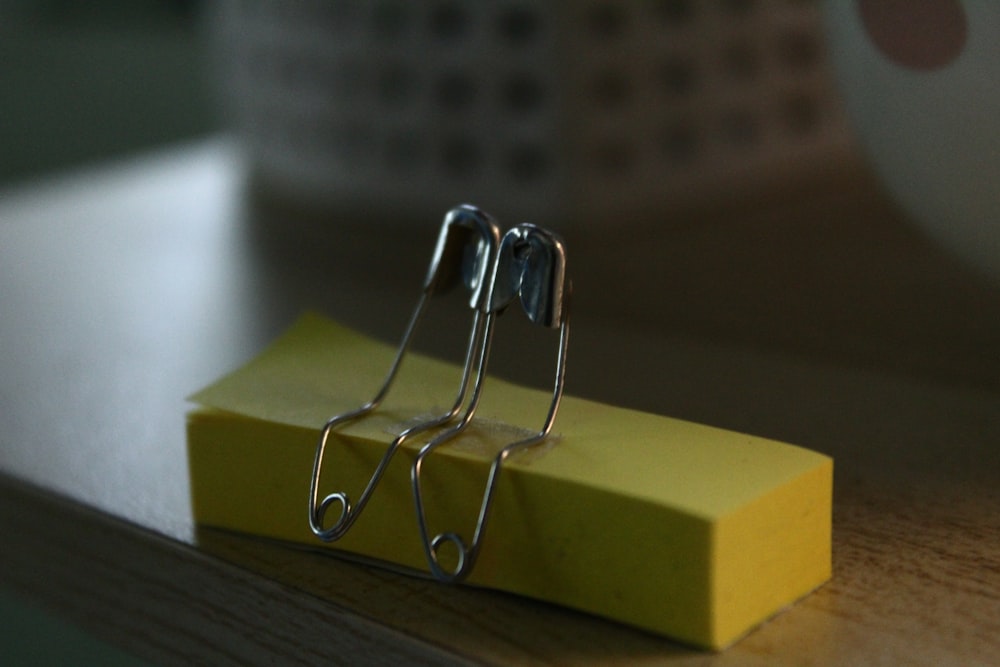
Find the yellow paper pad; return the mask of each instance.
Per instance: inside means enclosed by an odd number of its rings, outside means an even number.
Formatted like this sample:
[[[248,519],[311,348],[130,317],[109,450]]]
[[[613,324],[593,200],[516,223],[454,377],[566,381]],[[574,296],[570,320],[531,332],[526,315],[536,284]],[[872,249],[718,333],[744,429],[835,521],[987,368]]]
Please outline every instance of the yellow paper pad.
[[[565,397],[551,438],[538,447],[511,457],[504,466],[482,551],[468,582],[569,606],[705,647],[722,648],[829,578],[831,570],[832,459],[799,447],[688,422]],[[308,491],[318,430],[331,415],[357,407],[376,392],[395,350],[312,314],[247,365],[192,397],[200,407],[188,416],[189,461],[195,520],[204,525],[341,550],[426,571],[412,497],[410,468],[424,437],[409,443],[394,458],[367,508],[346,537],[328,546],[313,536],[308,525]],[[454,530],[470,541],[493,453],[542,424],[551,394],[490,379],[471,431],[434,451],[426,460],[422,479],[431,534]],[[330,440],[320,496],[343,489],[355,500],[396,432],[452,403],[460,372],[454,365],[410,354],[384,406],[375,415],[345,426]]]

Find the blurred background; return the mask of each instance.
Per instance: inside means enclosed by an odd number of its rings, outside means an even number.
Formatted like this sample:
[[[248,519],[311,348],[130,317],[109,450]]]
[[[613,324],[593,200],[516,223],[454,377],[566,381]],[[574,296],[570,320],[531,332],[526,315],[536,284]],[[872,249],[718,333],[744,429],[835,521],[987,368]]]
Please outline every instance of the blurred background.
[[[259,167],[278,190],[300,197],[366,200],[377,187],[385,198],[384,175],[402,177],[388,193],[392,202],[409,209],[426,198],[428,184],[441,193],[426,204],[436,212],[458,192],[469,198],[510,201],[511,210],[548,208],[540,214],[596,218],[613,211],[674,207],[696,195],[747,192],[810,172],[850,146],[846,126],[829,74],[816,1],[730,0],[709,3],[675,0],[641,3],[501,3],[491,9],[459,2],[205,2],[198,0],[105,0],[83,3],[60,0],[1,0],[0,4],[2,112],[0,180],[22,179],[46,171],[210,133],[233,123],[247,131]],[[573,206],[553,204],[554,193],[573,193]],[[601,182],[601,197],[588,197],[593,182]],[[355,175],[345,179],[345,163]]]
[[[220,118],[208,77],[208,50],[201,19],[203,4],[195,0],[102,0],[78,3],[71,0],[0,0],[0,182],[24,181],[44,173],[150,149],[155,146],[208,134],[220,128]]]
[[[223,96],[232,103],[233,121],[243,129],[260,181],[273,193],[317,205],[401,213],[423,220],[463,199],[480,202],[503,221],[530,215],[564,228],[611,225],[616,218],[659,224],[682,208],[763,195],[803,185],[845,157],[849,144],[844,116],[829,73],[818,2],[780,0],[528,2],[521,0],[485,4],[453,1],[380,2],[221,3],[215,21]]]
[[[207,44],[203,36],[200,3],[177,0],[98,0],[90,3],[71,0],[0,0],[0,199],[4,188],[155,148],[162,145],[206,136],[220,129],[220,116],[207,79]],[[139,667],[147,663],[99,640],[34,604],[4,591],[0,593],[0,664],[19,666],[65,664]]]
[[[0,0],[0,183],[12,185],[165,146],[225,134],[247,160],[247,193],[255,210],[284,236],[329,235],[334,226],[377,224],[421,239],[427,224],[457,202],[475,201],[508,224],[530,218],[572,238],[577,308],[650,330],[732,345],[756,347],[988,388],[1000,387],[1000,294],[996,283],[919,227],[887,194],[864,155],[832,64],[829,17],[818,0],[660,0],[472,3],[453,0],[348,2],[344,0],[100,0]],[[870,105],[877,129],[901,125]],[[932,106],[923,106],[917,120],[934,117]],[[890,83],[907,75],[888,69]]]

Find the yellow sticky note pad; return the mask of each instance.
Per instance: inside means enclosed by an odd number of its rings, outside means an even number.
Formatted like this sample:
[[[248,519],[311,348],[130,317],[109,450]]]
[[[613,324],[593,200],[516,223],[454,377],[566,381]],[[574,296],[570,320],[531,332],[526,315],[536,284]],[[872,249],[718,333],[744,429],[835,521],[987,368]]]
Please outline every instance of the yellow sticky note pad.
[[[468,583],[520,594],[600,615],[703,647],[722,648],[828,579],[831,573],[832,459],[792,445],[566,396],[551,437],[540,446],[511,457],[504,465],[483,547]],[[188,417],[189,460],[195,520],[200,524],[345,551],[426,571],[427,567],[418,531],[409,471],[424,437],[405,445],[393,460],[368,506],[345,538],[327,545],[313,536],[308,523],[309,482],[319,430],[331,415],[359,406],[377,390],[395,350],[317,316],[305,316],[285,335],[250,363],[192,397],[199,406]],[[431,534],[453,531],[470,540],[494,452],[542,424],[550,394],[489,379],[476,421],[465,435],[437,449],[425,460],[422,479]],[[374,415],[346,426],[330,439],[321,495],[343,490],[356,499],[395,433],[451,404],[461,371],[454,365],[410,354],[384,407]]]

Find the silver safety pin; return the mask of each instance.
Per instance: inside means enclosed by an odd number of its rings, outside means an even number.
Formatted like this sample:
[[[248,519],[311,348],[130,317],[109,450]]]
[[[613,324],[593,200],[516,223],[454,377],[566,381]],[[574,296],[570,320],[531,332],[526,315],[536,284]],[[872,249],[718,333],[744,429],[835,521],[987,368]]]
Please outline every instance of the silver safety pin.
[[[489,338],[493,320],[489,305],[500,241],[500,230],[496,221],[486,213],[472,206],[463,205],[448,211],[443,222],[421,295],[409,321],[393,361],[381,387],[372,399],[358,408],[332,417],[324,425],[316,449],[309,494],[309,522],[313,533],[323,541],[334,541],[344,536],[364,509],[393,456],[406,439],[416,434],[452,421],[458,414],[466,400],[474,366],[481,369],[482,347]],[[339,426],[369,414],[378,408],[387,396],[431,297],[436,293],[448,290],[461,281],[470,292],[469,304],[474,312],[459,389],[452,408],[434,418],[402,431],[389,446],[357,501],[353,506],[346,492],[340,491],[328,494],[318,503],[324,457],[330,433]],[[324,527],[324,519],[327,511],[334,502],[341,506],[339,517],[330,527]]]
[[[533,224],[523,223],[508,231],[501,242],[488,308],[491,314],[501,313],[518,297],[530,322],[550,328],[559,328],[560,335],[554,386],[551,403],[544,423],[538,432],[529,437],[504,446],[492,461],[471,544],[467,545],[457,532],[446,532],[430,537],[424,509],[421,486],[421,471],[425,459],[434,449],[462,432],[472,420],[481,396],[492,333],[487,330],[477,368],[477,377],[472,397],[461,420],[423,446],[418,453],[411,470],[411,479],[420,533],[430,570],[438,580],[449,582],[461,581],[470,573],[475,564],[490,515],[496,487],[503,463],[514,452],[540,443],[547,437],[554,423],[563,392],[569,329],[569,302],[571,286],[566,276],[565,245],[558,236]],[[446,541],[454,544],[458,551],[458,562],[450,572],[442,566],[439,557],[439,548]]]

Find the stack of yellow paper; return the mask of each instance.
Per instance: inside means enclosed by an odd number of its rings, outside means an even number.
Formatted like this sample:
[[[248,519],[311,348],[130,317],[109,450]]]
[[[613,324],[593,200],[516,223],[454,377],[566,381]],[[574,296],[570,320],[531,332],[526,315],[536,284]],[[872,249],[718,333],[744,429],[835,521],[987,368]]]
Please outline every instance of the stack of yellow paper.
[[[501,474],[493,512],[479,559],[468,582],[569,606],[705,647],[722,648],[830,577],[832,461],[825,456],[790,445],[715,428],[566,397],[550,440],[507,461]],[[393,460],[367,508],[344,539],[327,546],[312,535],[308,521],[309,485],[318,431],[329,416],[359,406],[378,388],[395,350],[315,316],[306,316],[258,358],[192,397],[201,406],[188,415],[189,458],[195,519],[199,524],[347,551],[409,567],[427,569],[411,495],[410,467],[423,438],[404,446]],[[550,394],[489,379],[477,420],[466,434],[436,450],[425,462],[423,484],[431,534],[454,530],[470,541],[491,458],[499,447],[538,427],[548,406]],[[395,432],[451,403],[460,372],[455,366],[410,354],[383,410],[345,427],[330,441],[320,497],[340,489],[357,498]]]

